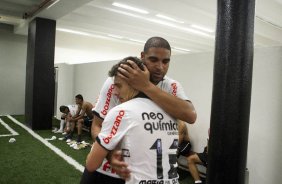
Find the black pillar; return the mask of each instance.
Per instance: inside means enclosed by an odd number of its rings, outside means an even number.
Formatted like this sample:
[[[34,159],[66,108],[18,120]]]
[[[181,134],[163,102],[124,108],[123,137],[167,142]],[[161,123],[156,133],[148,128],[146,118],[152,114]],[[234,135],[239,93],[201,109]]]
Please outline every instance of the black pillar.
[[[253,45],[254,20],[255,0],[218,0],[218,5],[217,26],[215,52],[214,71],[213,87],[210,134],[207,182],[209,184],[244,184],[245,173],[247,153],[248,137],[252,79]]]
[[[54,57],[55,43],[56,21],[47,19],[40,18],[36,18],[29,23],[28,37],[27,57],[26,74],[26,87],[25,110],[25,115],[26,121],[31,128],[35,130],[44,129],[51,129],[52,125],[52,120],[54,109],[55,82],[54,73]]]

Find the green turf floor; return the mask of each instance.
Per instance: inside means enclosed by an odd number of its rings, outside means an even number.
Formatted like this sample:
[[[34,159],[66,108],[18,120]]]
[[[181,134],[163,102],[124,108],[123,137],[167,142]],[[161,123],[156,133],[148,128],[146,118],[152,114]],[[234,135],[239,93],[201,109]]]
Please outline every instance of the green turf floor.
[[[74,184],[79,182],[81,172],[77,170],[52,151],[47,147],[33,137],[25,130],[20,127],[14,123],[6,117],[0,117],[6,123],[13,129],[21,135],[16,136],[12,136],[17,140],[13,143],[8,142],[11,137],[0,137],[0,145],[1,149],[0,154],[0,174],[1,172],[0,183],[3,184],[33,184],[68,183]]]
[[[1,119],[20,135],[9,137],[0,137],[0,184],[49,184],[71,184],[79,183],[80,179],[82,173],[69,164],[64,160],[43,144],[28,133],[28,132],[17,125],[4,115]],[[85,159],[91,147],[81,150],[75,150],[71,148],[63,141],[54,140],[49,142],[77,161],[80,165],[85,165]],[[188,171],[179,170],[180,184],[193,184],[192,179]],[[51,132],[51,130],[34,131],[44,138],[50,138],[54,135],[58,138],[63,136],[60,134],[55,134]],[[88,132],[84,132],[83,139],[87,142],[92,141]],[[0,135],[10,133],[1,124],[0,126]],[[21,122],[24,122],[24,116],[12,116]],[[53,126],[58,127],[60,122],[54,119],[53,122]],[[17,140],[13,143],[7,142],[13,137]]]

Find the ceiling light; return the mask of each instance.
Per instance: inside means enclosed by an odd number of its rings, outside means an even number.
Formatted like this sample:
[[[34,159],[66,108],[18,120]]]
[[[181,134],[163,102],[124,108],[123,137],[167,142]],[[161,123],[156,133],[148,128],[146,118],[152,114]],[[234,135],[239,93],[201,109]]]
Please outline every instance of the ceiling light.
[[[137,8],[124,4],[114,2],[112,5],[118,7],[133,11],[144,14],[149,14],[149,12],[145,10]]]
[[[57,28],[56,30],[64,32],[72,33],[75,34],[87,36],[92,36],[88,33],[79,31],[71,30],[71,29]]]
[[[157,14],[156,16],[160,18],[164,19],[178,23],[183,23],[185,22],[181,21],[175,19],[161,14]]]
[[[208,28],[196,25],[192,24],[191,27],[194,28],[204,31],[212,33],[215,32],[213,30]]]
[[[156,23],[161,24],[166,26],[175,28],[181,30],[186,31],[191,33],[200,35],[208,37],[212,37],[212,36],[204,32],[190,28],[178,26],[172,23],[160,20],[154,19],[146,19],[146,20]]]
[[[177,47],[173,47],[171,48],[179,51],[190,52],[191,50]]]
[[[108,34],[107,36],[119,39],[123,39],[123,37],[118,35]]]
[[[49,9],[50,8],[60,1],[61,0],[55,0],[54,2],[49,5],[46,9]]]
[[[145,42],[145,41],[134,39],[129,38],[128,40],[135,42],[144,44]]]

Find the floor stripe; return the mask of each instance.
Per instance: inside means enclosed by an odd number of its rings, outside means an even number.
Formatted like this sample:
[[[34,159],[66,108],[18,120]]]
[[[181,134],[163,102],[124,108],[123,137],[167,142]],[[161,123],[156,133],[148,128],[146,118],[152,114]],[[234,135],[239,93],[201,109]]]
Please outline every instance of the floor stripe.
[[[15,123],[24,129],[28,132],[35,138],[39,140],[41,142],[48,147],[58,155],[68,162],[69,164],[73,166],[82,173],[84,171],[84,167],[75,160],[69,156],[67,155],[59,149],[47,141],[43,138],[28,127],[18,121],[14,118],[12,116],[8,115],[7,117]]]
[[[19,135],[15,130],[14,130],[0,118],[0,123],[12,134],[6,134],[0,135],[0,137],[14,136]]]

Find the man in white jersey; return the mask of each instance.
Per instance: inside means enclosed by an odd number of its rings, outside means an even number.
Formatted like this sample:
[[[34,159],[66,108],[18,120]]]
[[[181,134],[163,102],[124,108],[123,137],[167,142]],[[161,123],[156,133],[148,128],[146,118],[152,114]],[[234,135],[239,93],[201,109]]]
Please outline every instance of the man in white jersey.
[[[131,178],[125,183],[129,184],[148,183],[159,183],[176,184],[178,183],[177,164],[177,158],[176,154],[178,143],[178,138],[177,121],[169,115],[143,93],[129,86],[126,81],[117,75],[118,71],[118,67],[122,64],[131,65],[126,61],[129,60],[133,61],[141,68],[143,68],[143,63],[138,58],[128,57],[123,60],[112,68],[108,75],[114,76],[114,93],[122,104],[119,105],[110,110],[104,120],[101,132],[99,133],[93,146],[87,158],[86,166],[89,171],[95,171],[102,164],[103,160],[107,155],[109,151],[113,150],[117,147],[122,150],[122,154],[125,162],[128,164],[131,171]]]
[[[120,66],[118,75],[128,82],[131,86],[147,95],[156,103],[169,114],[174,117],[185,121],[189,123],[194,123],[196,119],[196,112],[191,102],[185,94],[180,83],[166,76],[170,61],[171,51],[170,45],[165,39],[158,37],[152,37],[145,42],[144,50],[141,54],[141,59],[145,65],[144,71],[139,69],[134,62],[129,61],[133,68],[126,66],[128,65]],[[113,79],[109,77],[104,84],[100,92],[99,98],[96,104],[93,112],[95,114],[92,125],[91,130],[93,141],[96,138],[101,129],[102,123],[109,110],[118,104],[119,104],[119,100],[113,95]],[[104,183],[108,184],[107,179],[119,178],[107,160],[105,160],[101,167],[97,171],[102,175],[106,175],[110,177],[102,176],[106,179]],[[85,168],[82,178],[81,183],[85,184],[87,183],[91,183],[95,177],[94,173],[89,173]],[[124,163],[121,163],[116,160],[112,163],[121,164],[119,167],[124,166]],[[130,172],[124,172],[128,174]]]
[[[54,133],[58,133],[69,132],[70,130],[70,122],[72,117],[75,116],[76,112],[77,112],[78,106],[76,105],[66,105],[68,106],[62,105],[61,107],[60,105],[60,109],[59,107],[61,113],[62,113],[61,117],[60,126],[59,130]],[[65,128],[64,130],[64,126],[66,124]]]

